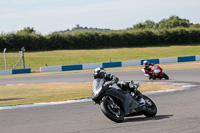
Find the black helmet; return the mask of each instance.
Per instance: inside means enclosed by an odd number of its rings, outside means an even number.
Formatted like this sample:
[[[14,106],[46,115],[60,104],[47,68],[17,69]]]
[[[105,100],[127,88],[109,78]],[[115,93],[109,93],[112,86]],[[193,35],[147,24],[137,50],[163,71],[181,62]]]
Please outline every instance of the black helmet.
[[[94,79],[100,78],[104,78],[106,73],[106,69],[105,71],[104,68],[98,68],[94,69],[94,75],[93,73]]]

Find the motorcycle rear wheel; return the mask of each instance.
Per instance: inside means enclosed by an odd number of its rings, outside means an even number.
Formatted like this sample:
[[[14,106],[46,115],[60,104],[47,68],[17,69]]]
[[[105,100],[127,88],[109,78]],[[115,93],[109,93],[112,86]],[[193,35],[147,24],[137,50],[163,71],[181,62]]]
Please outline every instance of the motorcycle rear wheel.
[[[155,104],[151,99],[146,96],[143,95],[143,97],[146,103],[146,109],[143,114],[148,117],[152,117],[156,115],[157,113],[157,108]]]
[[[113,108],[111,106],[107,100],[106,100],[102,102],[101,102],[100,106],[101,110],[106,117],[115,122],[120,122],[124,121],[124,114],[122,110],[120,109],[116,111],[118,112],[115,113]],[[116,113],[119,113],[119,115],[116,115]]]

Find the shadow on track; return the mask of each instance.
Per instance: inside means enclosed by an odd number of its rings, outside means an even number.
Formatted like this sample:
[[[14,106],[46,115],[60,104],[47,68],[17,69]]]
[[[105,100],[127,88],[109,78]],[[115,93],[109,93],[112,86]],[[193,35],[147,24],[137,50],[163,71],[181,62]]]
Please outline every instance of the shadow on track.
[[[9,98],[7,99],[0,99],[0,101],[9,101],[16,100],[25,99],[23,98]]]
[[[166,119],[171,117],[174,115],[157,115],[153,117],[144,117],[146,116],[142,117],[136,117],[130,118],[126,118],[124,122],[134,122],[143,121],[156,120]]]

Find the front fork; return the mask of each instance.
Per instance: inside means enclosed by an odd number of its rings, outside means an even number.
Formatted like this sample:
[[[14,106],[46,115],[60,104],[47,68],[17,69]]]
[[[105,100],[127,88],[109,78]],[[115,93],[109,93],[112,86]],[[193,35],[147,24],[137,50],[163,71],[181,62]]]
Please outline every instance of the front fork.
[[[111,99],[113,98],[109,96],[105,96],[105,98],[104,96],[102,100],[105,101],[106,100],[109,104],[111,107],[111,108],[116,109],[120,109],[120,107],[116,104],[115,103],[113,99]]]

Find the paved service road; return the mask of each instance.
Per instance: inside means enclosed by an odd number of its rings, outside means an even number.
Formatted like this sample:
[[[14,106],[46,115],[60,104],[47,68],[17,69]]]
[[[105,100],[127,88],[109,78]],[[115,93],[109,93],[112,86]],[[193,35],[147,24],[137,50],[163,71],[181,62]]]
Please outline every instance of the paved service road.
[[[99,106],[90,101],[88,102],[72,103],[56,105],[44,106],[30,107],[11,109],[0,110],[0,132],[5,133],[108,133],[130,133],[128,132],[145,133],[153,132],[156,133],[196,133],[200,132],[200,128],[199,124],[200,118],[200,87],[198,83],[200,79],[198,75],[200,74],[200,69],[190,69],[188,70],[166,70],[166,72],[170,77],[170,82],[179,81],[183,82],[188,81],[194,82],[198,86],[190,88],[185,90],[172,92],[152,94],[147,95],[156,103],[158,109],[158,113],[155,117],[149,118],[143,116],[132,117],[126,118],[123,123],[115,123],[106,118],[100,110]],[[111,72],[123,80],[129,80],[133,78],[134,80],[141,81],[148,80],[138,71],[122,71],[118,72]],[[76,80],[70,80],[77,82],[87,82],[93,79],[87,76],[92,74],[87,73],[83,74],[70,74],[56,75],[56,80],[60,77],[65,77],[65,79],[75,78],[77,76]],[[35,82],[39,83],[39,79],[35,78]],[[51,79],[51,76],[55,78],[52,74],[47,78]],[[6,84],[9,82],[1,81],[0,83],[4,82]],[[86,77],[83,79],[78,79],[79,76],[81,78]],[[49,82],[45,80],[41,82]],[[31,83],[27,81],[26,79],[26,83]],[[16,83],[20,83],[14,80]]]

